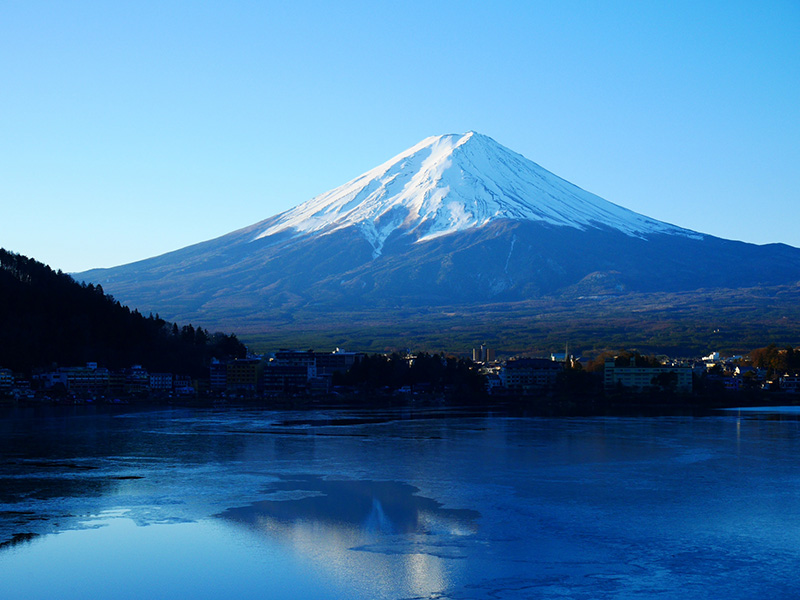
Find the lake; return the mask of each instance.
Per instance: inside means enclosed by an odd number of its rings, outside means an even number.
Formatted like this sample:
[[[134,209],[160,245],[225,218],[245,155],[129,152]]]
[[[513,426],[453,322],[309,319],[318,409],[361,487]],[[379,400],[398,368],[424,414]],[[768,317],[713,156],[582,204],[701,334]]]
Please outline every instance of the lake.
[[[415,409],[274,411],[257,409],[166,409],[7,407],[0,409],[0,599],[172,598],[542,599],[668,598],[800,598],[800,417],[791,409],[729,411],[706,417],[527,418],[474,410]]]

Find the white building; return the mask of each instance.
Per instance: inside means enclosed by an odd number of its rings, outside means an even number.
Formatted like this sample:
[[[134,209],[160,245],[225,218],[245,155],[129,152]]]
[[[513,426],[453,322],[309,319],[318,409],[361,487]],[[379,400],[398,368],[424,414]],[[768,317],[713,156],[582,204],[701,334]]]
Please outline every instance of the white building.
[[[170,392],[173,388],[173,373],[149,373],[150,389],[153,391]]]
[[[14,379],[13,372],[9,369],[0,369],[0,391],[8,391],[13,387],[14,383]]]

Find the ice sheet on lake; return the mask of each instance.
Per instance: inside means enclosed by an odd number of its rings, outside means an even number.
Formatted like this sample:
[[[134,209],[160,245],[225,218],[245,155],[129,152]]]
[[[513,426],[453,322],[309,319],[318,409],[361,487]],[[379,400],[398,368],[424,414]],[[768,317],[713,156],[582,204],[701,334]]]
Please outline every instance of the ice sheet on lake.
[[[206,597],[215,597],[212,590],[235,590],[237,597],[297,597],[266,581],[263,573],[286,573],[282,584],[322,597],[375,598],[711,598],[800,598],[795,572],[800,560],[800,421],[722,412],[720,417],[530,419],[488,415],[443,417],[440,413],[367,412],[179,411],[124,415],[13,415],[0,421],[0,540],[18,542],[0,548],[0,598],[36,598],[49,580],[62,598],[103,592],[86,588],[99,561],[109,578],[145,586],[116,569],[154,569],[165,589],[177,589],[203,563]],[[53,572],[45,566],[66,552],[72,569]],[[94,550],[100,544],[114,560],[106,560]],[[58,531],[58,536],[16,537]]]

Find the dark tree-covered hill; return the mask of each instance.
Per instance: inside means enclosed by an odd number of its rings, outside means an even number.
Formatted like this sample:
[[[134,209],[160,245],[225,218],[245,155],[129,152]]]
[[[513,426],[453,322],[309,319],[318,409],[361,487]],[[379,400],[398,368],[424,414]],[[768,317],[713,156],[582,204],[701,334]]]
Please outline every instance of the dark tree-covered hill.
[[[151,371],[163,371],[200,376],[212,357],[222,359],[245,356],[245,348],[233,334],[213,333],[188,325],[181,327],[152,315],[146,317],[116,301],[99,286],[79,284],[66,274],[55,271],[36,260],[0,249],[0,366],[27,373],[38,367],[81,365],[91,361],[113,369],[139,364]]]

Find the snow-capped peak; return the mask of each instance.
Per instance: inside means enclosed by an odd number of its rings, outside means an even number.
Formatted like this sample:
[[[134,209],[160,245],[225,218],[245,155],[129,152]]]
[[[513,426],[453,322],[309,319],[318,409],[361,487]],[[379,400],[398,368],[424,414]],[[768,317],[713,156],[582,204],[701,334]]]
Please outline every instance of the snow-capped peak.
[[[414,236],[417,242],[483,225],[495,219],[529,220],[576,228],[608,227],[638,238],[654,232],[702,238],[700,234],[649,218],[609,202],[566,181],[484,135],[469,132],[429,137],[386,162],[341,186],[318,196],[269,220],[269,226],[257,235],[257,239],[288,230],[299,233],[328,233],[350,226],[358,228],[373,247],[375,256],[380,255],[385,240],[395,231]]]

